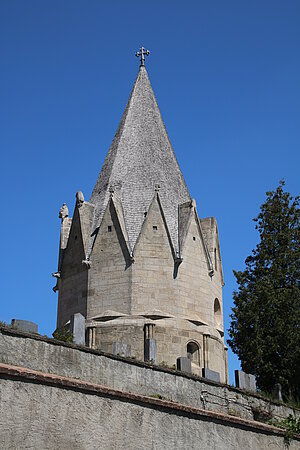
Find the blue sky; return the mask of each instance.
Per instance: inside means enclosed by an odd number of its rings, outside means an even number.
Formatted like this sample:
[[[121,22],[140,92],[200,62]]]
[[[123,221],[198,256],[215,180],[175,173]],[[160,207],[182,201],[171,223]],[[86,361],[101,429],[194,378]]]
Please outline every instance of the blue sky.
[[[60,221],[57,214],[63,201],[73,210],[76,191],[80,189],[89,198],[124,109],[138,70],[139,62],[134,53],[142,44],[152,52],[145,64],[178,160],[192,196],[196,199],[199,217],[215,216],[218,220],[225,281],[224,294],[224,320],[227,329],[235,284],[232,269],[243,269],[245,259],[257,243],[258,237],[251,219],[256,216],[268,190],[274,189],[281,178],[285,178],[287,189],[294,195],[299,194],[300,57],[300,4],[299,0],[205,1],[113,1],[109,2],[90,0],[1,0],[0,5],[0,78],[1,100],[0,106],[1,190],[3,196],[1,228],[2,246],[1,271],[2,275],[0,319],[10,322],[13,317],[37,321],[40,333],[51,335],[55,328],[57,299],[52,291],[55,281],[51,276],[57,266]],[[230,379],[239,361],[229,352]]]

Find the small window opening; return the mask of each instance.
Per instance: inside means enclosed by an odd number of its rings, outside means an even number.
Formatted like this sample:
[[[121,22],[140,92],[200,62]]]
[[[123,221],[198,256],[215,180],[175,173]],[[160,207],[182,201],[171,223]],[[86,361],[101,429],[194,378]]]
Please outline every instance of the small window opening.
[[[74,239],[77,240],[78,236],[76,234]]]
[[[108,227],[108,232],[112,232],[112,227],[110,224]]]
[[[146,217],[147,216],[147,212],[144,212],[144,217]]]
[[[193,240],[196,241],[196,237],[194,236],[193,235]]]
[[[154,232],[155,230],[156,232],[158,228],[155,224],[153,227]]]
[[[191,361],[192,363],[197,365],[200,366],[200,358],[199,347],[197,343],[193,342],[189,342],[187,345],[187,356]]]
[[[215,297],[214,306],[214,314],[215,326],[220,327],[222,326],[222,321],[221,308],[219,300],[216,298]]]
[[[215,247],[214,252],[214,264],[216,272],[218,270],[217,265],[217,250]]]

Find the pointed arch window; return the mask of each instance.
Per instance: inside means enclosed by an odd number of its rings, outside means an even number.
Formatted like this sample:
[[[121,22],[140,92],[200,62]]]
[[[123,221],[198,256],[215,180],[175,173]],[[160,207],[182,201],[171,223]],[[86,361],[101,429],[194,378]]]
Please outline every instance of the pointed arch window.
[[[221,327],[222,325],[222,321],[221,306],[219,301],[218,298],[215,298],[214,303],[214,318],[215,326],[217,327]]]
[[[187,343],[187,356],[191,361],[194,364],[198,366],[200,366],[200,355],[199,346],[196,342],[192,341]]]
[[[214,248],[214,263],[215,271],[219,270],[218,269],[217,258],[217,250],[218,249]]]

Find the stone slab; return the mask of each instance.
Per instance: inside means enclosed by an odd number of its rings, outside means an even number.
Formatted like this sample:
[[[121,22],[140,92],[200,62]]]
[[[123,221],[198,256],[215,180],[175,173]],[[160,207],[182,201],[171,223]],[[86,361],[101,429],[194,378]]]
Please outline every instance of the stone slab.
[[[71,316],[70,325],[70,331],[73,335],[73,342],[78,345],[85,345],[85,318],[82,314],[78,313],[75,314]]]
[[[177,357],[176,367],[177,365],[177,370],[183,371],[184,372],[191,373],[191,361],[189,358],[185,357],[179,357],[178,359]]]
[[[202,376],[207,379],[217,382],[220,382],[220,373],[209,369],[207,368],[203,368],[202,371]]]
[[[38,333],[38,325],[35,323],[30,321],[17,319],[12,319],[11,323],[11,327],[14,329],[20,330],[23,331],[30,333]]]
[[[151,362],[155,364],[157,363],[157,357],[156,344],[156,340],[153,338],[148,338],[150,339],[145,339],[144,344],[144,358],[146,362]]]
[[[250,391],[256,392],[256,383],[255,376],[244,372],[239,370],[235,370],[235,379],[236,387]]]

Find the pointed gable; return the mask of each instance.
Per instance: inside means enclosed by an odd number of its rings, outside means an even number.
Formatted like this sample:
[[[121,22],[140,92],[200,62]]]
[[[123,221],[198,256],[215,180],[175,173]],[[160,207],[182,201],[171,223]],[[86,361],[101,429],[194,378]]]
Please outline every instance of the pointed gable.
[[[94,230],[98,227],[101,221],[112,190],[116,193],[122,204],[125,223],[129,241],[130,249],[133,250],[142,226],[144,218],[144,212],[148,210],[154,194],[155,186],[159,185],[160,199],[166,221],[174,247],[178,248],[178,205],[185,202],[190,201],[190,195],[177,161],[157,104],[145,67],[141,66],[128,102],[120,123],[89,201],[95,205]]]

